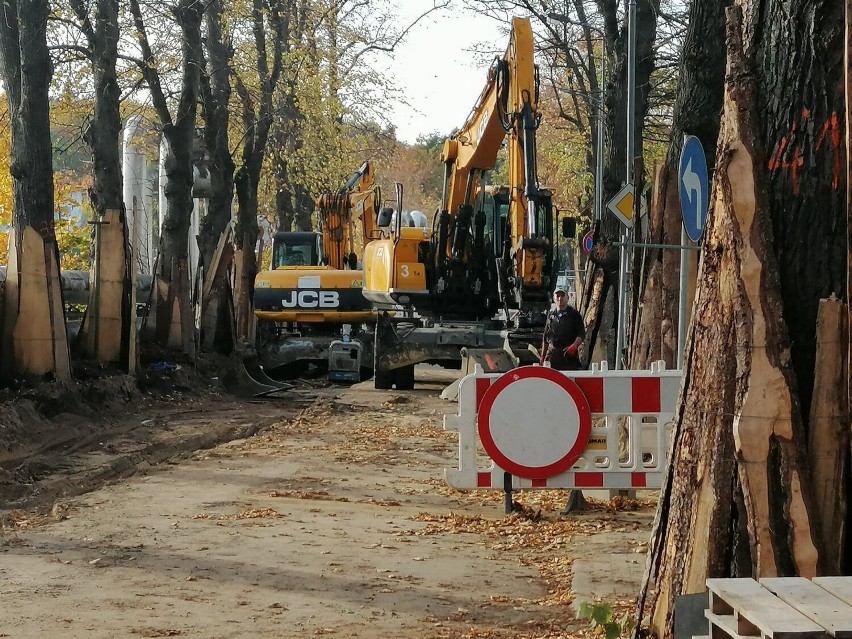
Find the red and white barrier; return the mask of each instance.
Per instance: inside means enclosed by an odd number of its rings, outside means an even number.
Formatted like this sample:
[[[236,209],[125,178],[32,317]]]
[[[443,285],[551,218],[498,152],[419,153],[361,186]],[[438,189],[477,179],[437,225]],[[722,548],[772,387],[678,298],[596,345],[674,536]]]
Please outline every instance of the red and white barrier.
[[[446,482],[458,489],[505,488],[504,477],[510,472],[512,489],[553,488],[618,489],[661,488],[665,469],[671,422],[681,383],[681,371],[667,371],[663,362],[657,362],[647,371],[609,371],[604,363],[587,371],[561,372],[542,366],[526,366],[501,374],[477,372],[463,378],[459,385],[458,414],[444,416],[444,429],[459,431],[458,469],[445,469]]]

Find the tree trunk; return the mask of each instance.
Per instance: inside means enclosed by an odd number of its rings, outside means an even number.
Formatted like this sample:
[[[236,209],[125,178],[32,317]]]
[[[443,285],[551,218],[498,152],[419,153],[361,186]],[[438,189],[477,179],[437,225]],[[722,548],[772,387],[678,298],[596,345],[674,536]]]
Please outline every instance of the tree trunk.
[[[652,582],[656,588],[652,617],[653,630],[661,637],[671,637],[674,602],[680,594],[703,592],[707,577],[813,576],[817,573],[819,558],[804,448],[805,438],[799,411],[783,313],[766,188],[766,166],[757,111],[755,80],[743,51],[740,9],[730,8],[727,29],[728,66],[722,125],[711,195],[711,209],[705,234],[698,292],[687,347],[684,385],[676,414],[669,474],[662,492],[639,610],[640,619]]]
[[[195,0],[180,0],[172,11],[181,30],[181,89],[177,100],[176,115],[172,117],[168,102],[162,88],[154,57],[149,44],[138,0],[128,0],[134,18],[143,59],[140,68],[151,94],[152,102],[162,124],[164,142],[161,146],[162,162],[166,176],[164,189],[166,201],[165,211],[161,211],[162,219],[162,232],[153,292],[155,298],[151,305],[155,315],[154,336],[160,345],[179,350],[190,359],[195,358],[196,348],[195,318],[192,307],[188,257],[189,230],[193,208],[193,153],[197,108],[200,91],[200,69],[203,63],[203,53],[201,43],[201,20],[204,7]]]
[[[822,300],[818,319],[815,382],[809,420],[808,455],[813,481],[814,495],[820,522],[819,529],[824,533],[825,565],[827,574],[836,575],[843,574],[844,546],[847,511],[847,495],[844,489],[848,484],[848,461],[850,440],[847,395],[848,367],[847,363],[846,306],[837,299]]]
[[[201,296],[201,346],[229,354],[235,344],[235,324],[233,294],[227,273],[233,265],[232,233],[235,164],[229,149],[230,84],[232,56],[231,44],[226,41],[223,20],[223,0],[213,0],[206,11],[207,37],[206,41],[207,58],[206,73],[202,75],[201,89],[205,124],[205,142],[210,154],[209,166],[211,190],[207,215],[201,220],[199,235],[199,250],[205,269],[205,280]]]
[[[655,189],[652,207],[652,242],[676,246],[681,243],[682,216],[680,207],[678,177],[679,159],[685,135],[695,135],[702,144],[710,167],[714,164],[719,127],[719,114],[722,103],[725,62],[724,51],[724,11],[730,0],[709,3],[693,0],[690,6],[690,21],[681,56],[680,75],[673,119],[671,143]],[[643,314],[640,320],[649,334],[659,332],[659,350],[653,349],[642,354],[641,359],[631,359],[631,368],[646,368],[650,361],[662,358],[671,369],[676,366],[679,322],[680,251],[672,249],[654,251],[648,273],[661,284],[648,289],[643,299]]]
[[[90,275],[90,293],[86,314],[77,342],[84,356],[103,362],[116,362],[125,370],[132,373],[136,365],[136,311],[133,299],[135,295],[126,217],[123,204],[122,179],[120,93],[116,70],[119,37],[118,4],[115,0],[97,0],[94,21],[89,21],[88,9],[80,0],[72,0],[72,5],[89,43],[95,91],[94,115],[84,133],[84,139],[92,151],[93,184],[88,190],[94,213],[94,252]]]
[[[759,111],[763,114],[762,133],[767,154],[768,184],[776,253],[782,286],[781,293],[792,346],[791,353],[804,417],[809,414],[816,354],[815,329],[820,301],[834,294],[841,298],[845,293],[847,273],[846,252],[845,165],[847,161],[843,141],[844,91],[840,90],[843,84],[844,25],[843,0],[764,0],[747,15],[747,28],[753,30],[758,79]]]
[[[586,318],[595,318],[596,325],[587,324],[588,347],[591,352],[596,352],[596,340],[600,338],[607,342],[608,361],[614,364],[616,339],[614,329],[617,323],[618,248],[614,243],[620,240],[623,226],[619,219],[605,211],[604,216],[595,230],[595,252],[592,258],[596,266],[591,278],[596,280],[602,271],[605,289],[599,299],[608,301],[616,314],[612,322],[600,323],[603,319],[611,317],[601,309],[594,311],[588,308],[580,309]],[[613,56],[618,62],[615,71],[608,81],[606,91],[607,129],[610,133],[606,154],[604,176],[604,203],[608,202],[621,188],[625,180],[627,169],[626,146],[626,113],[627,103],[624,91],[627,84],[627,31],[625,27],[616,42],[617,48]],[[659,12],[659,0],[637,0],[637,39],[635,79],[637,89],[635,99],[635,157],[641,157],[643,152],[642,137],[643,122],[647,113],[650,79],[655,67],[655,53],[653,47],[656,35],[656,23]],[[614,24],[616,17],[616,3],[607,3],[600,6],[604,22]],[[607,31],[617,32],[616,26],[608,26]],[[610,286],[615,286],[610,295]]]
[[[206,11],[207,37],[206,41],[207,59],[207,71],[203,78],[202,86],[203,108],[205,124],[205,142],[210,154],[209,167],[212,191],[207,214],[201,222],[199,244],[203,263],[209,268],[221,236],[233,218],[234,178],[235,164],[229,149],[229,105],[231,94],[230,80],[232,55],[229,43],[225,41],[223,25],[223,0],[213,0]]]
[[[235,260],[236,265],[234,299],[236,322],[237,339],[245,339],[252,343],[254,320],[253,293],[254,281],[257,271],[257,263],[256,246],[258,237],[257,210],[257,191],[252,186],[246,171],[237,172],[236,186],[239,210],[239,217],[237,229]]]
[[[201,324],[201,346],[206,350],[213,350],[225,354],[232,352],[236,342],[235,318],[230,277],[230,268],[233,264],[234,251],[231,227],[229,225],[222,234],[216,250],[205,274],[205,279],[202,295]]]
[[[12,330],[13,342],[6,341],[7,350],[0,354],[9,374],[37,375],[52,374],[63,382],[72,379],[59,275],[59,256],[54,229],[53,177],[49,111],[49,88],[52,72],[45,30],[50,8],[46,0],[8,0],[0,10],[0,61],[11,118],[12,145],[10,170],[13,181],[13,233],[6,282],[5,326]]]
[[[235,288],[235,301],[237,336],[252,342],[254,321],[253,290],[254,279],[257,272],[258,210],[258,190],[274,112],[273,99],[282,70],[284,46],[290,35],[288,17],[291,9],[280,2],[263,3],[258,0],[254,0],[253,25],[257,56],[256,60],[257,78],[260,89],[256,108],[255,102],[244,83],[238,79],[237,90],[242,103],[243,141],[240,166],[236,175],[235,184],[239,209],[236,232],[236,248],[238,257],[237,272],[238,282]],[[272,53],[268,52],[266,45],[267,35],[272,42]],[[273,33],[267,34],[267,20]]]

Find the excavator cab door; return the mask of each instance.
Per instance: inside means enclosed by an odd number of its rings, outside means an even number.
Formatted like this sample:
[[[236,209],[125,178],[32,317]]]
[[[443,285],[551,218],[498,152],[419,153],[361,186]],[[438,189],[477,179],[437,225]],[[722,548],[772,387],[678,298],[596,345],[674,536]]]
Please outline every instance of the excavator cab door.
[[[390,207],[382,208],[377,217],[377,226],[384,229],[390,226],[393,220],[394,209]]]

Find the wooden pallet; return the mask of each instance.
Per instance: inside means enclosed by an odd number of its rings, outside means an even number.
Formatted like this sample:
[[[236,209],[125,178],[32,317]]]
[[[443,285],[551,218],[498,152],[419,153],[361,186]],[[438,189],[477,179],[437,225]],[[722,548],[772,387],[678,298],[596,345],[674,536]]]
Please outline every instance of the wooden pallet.
[[[819,639],[831,637],[838,639],[852,639],[852,577],[822,577],[809,580],[802,578],[764,578],[758,582],[752,579],[708,579],[709,608],[705,613],[709,621],[709,639],[741,639],[759,637],[763,639]]]

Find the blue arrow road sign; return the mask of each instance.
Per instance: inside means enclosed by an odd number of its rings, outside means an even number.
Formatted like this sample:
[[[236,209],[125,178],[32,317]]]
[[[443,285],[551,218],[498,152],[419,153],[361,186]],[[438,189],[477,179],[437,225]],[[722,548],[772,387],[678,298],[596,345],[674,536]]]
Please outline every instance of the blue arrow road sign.
[[[691,136],[686,136],[680,158],[678,176],[678,186],[684,226],[688,237],[696,242],[700,240],[706,223],[709,201],[709,189],[707,165],[703,148],[698,138]]]

